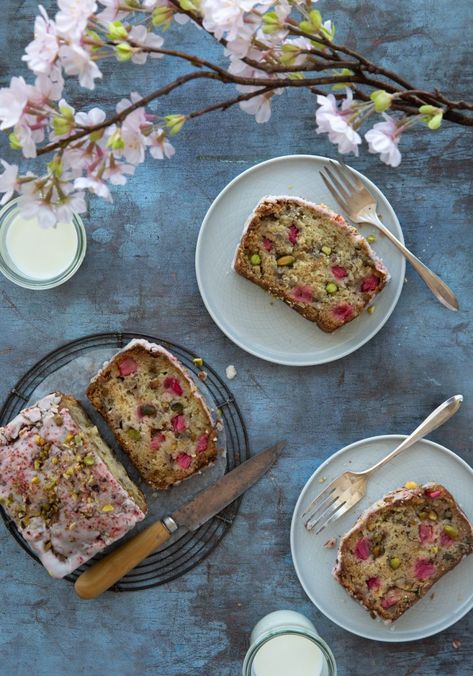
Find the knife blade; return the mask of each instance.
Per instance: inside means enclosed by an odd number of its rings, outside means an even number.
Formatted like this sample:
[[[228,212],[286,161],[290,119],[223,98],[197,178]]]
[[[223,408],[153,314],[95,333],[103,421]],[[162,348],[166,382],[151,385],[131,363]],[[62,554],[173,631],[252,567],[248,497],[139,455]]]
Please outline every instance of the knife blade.
[[[75,582],[75,590],[78,596],[84,599],[96,598],[109,588],[150,554],[166,542],[179,527],[193,531],[218,513],[242,494],[262,477],[274,463],[287,443],[283,441],[255,455],[226,474],[211,486],[197,494],[193,499],[162,520],[155,522],[86,570]]]

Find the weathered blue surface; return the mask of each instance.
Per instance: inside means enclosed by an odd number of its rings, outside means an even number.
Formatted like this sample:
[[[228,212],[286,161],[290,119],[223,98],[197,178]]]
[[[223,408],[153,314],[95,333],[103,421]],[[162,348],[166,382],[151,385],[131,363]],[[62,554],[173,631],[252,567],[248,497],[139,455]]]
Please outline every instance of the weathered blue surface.
[[[286,606],[310,616],[335,653],[342,676],[411,675],[465,676],[473,672],[472,615],[445,632],[412,645],[377,644],[356,638],[325,619],[305,597],[292,567],[289,545],[290,516],[301,487],[320,462],[342,446],[368,435],[409,432],[436,404],[457,391],[465,395],[465,404],[453,422],[431,436],[473,463],[471,419],[473,406],[471,299],[472,193],[472,132],[454,126],[433,134],[419,130],[404,138],[405,158],[399,170],[391,170],[367,154],[351,162],[377,183],[397,210],[408,244],[450,283],[458,294],[462,312],[451,314],[436,302],[409,268],[404,293],[387,326],[365,347],[341,361],[316,368],[295,369],[272,365],[251,357],[229,342],[212,323],[198,294],[193,265],[194,248],[200,223],[212,199],[236,174],[259,161],[287,153],[335,154],[333,148],[313,132],[314,97],[298,92],[280,97],[270,124],[256,126],[252,118],[235,109],[190,123],[176,141],[177,156],[170,162],[147,161],[127,187],[116,192],[113,206],[94,200],[87,218],[89,252],[80,273],[64,287],[44,293],[26,291],[0,278],[0,395],[3,399],[23,371],[61,343],[94,332],[118,329],[144,331],[179,342],[204,355],[223,374],[226,364],[235,363],[239,375],[231,385],[244,413],[254,450],[279,437],[288,437],[290,445],[276,468],[245,496],[239,517],[223,543],[199,568],[163,588],[134,594],[107,594],[94,603],[77,600],[69,583],[54,581],[15,544],[4,528],[0,528],[2,615],[0,627],[0,671],[1,675],[156,674],[163,676],[237,676],[253,624],[267,612]],[[336,19],[338,36],[397,69],[420,86],[439,86],[458,98],[472,93],[470,2],[332,0],[319,4]],[[145,93],[153,85],[186,70],[186,65],[153,61],[147,67],[107,65],[103,71],[114,73],[95,94],[77,93],[77,108],[107,99],[113,104],[132,89]],[[3,0],[0,27],[0,85],[24,69],[19,59],[32,31],[33,0]],[[187,112],[222,98],[222,88],[199,82],[158,103],[162,113]],[[219,54],[211,42],[193,30],[180,33],[183,46],[210,56]],[[1,139],[0,156],[14,158]],[[463,642],[457,651],[452,646],[453,638]],[[43,1],[48,10],[56,3]]]

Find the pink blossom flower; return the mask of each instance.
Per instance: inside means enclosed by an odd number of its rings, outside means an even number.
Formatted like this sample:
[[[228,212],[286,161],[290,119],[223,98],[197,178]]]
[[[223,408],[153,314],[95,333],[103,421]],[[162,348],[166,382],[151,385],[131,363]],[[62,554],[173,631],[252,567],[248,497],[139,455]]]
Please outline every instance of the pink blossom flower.
[[[148,138],[150,146],[150,154],[156,159],[171,158],[175,153],[175,149],[169,141],[164,133],[163,129],[159,128],[152,134]]]
[[[4,172],[0,176],[0,192],[5,193],[0,201],[0,205],[6,204],[11,198],[17,188],[18,166],[9,164],[0,158],[0,162],[4,168]]]
[[[99,108],[92,108],[88,113],[80,112],[75,115],[75,120],[78,125],[85,127],[94,126],[102,123],[105,119],[106,115],[104,111]]]
[[[126,184],[127,180],[126,175],[133,175],[135,171],[135,166],[128,164],[124,163],[120,163],[115,160],[113,160],[103,173],[103,178],[109,181],[114,185],[122,185]]]
[[[54,21],[50,20],[43,6],[39,5],[40,16],[36,16],[34,27],[34,39],[26,48],[26,53],[21,59],[27,62],[29,68],[36,74],[43,73],[48,73],[51,67],[58,55],[59,45]]]
[[[138,45],[153,48],[160,48],[163,44],[164,41],[162,37],[152,32],[148,32],[145,26],[140,25],[138,26],[133,26],[128,35],[130,40]],[[148,55],[152,58],[161,58],[163,54],[155,53],[150,53],[143,51],[134,54],[131,59],[133,63],[142,64],[146,62]]]
[[[100,4],[107,8],[95,16],[105,25],[115,20],[121,20],[131,12],[121,10],[120,8],[123,4],[122,0],[99,0]]]
[[[64,85],[64,80],[60,68],[54,66],[50,71],[48,75],[42,73],[38,75],[35,81],[34,89],[29,99],[36,105],[43,105],[49,101],[56,101],[61,98]]]
[[[23,77],[11,77],[10,86],[5,88],[0,88],[0,129],[7,129],[16,125],[20,119],[28,102],[28,98],[31,92],[31,85],[27,85]]]
[[[398,145],[403,128],[397,124],[397,120],[383,112],[384,122],[377,123],[365,134],[365,138],[368,143],[370,153],[379,153],[381,161],[390,166],[395,167],[399,166],[402,158],[401,153],[398,148]]]
[[[87,189],[94,194],[95,194],[112,203],[112,197],[109,189],[105,182],[96,176],[91,175],[87,177],[79,177],[74,180],[74,187],[80,189]]]
[[[329,94],[328,96],[318,95],[317,100],[320,107],[316,110],[317,134],[327,133],[330,141],[336,144],[340,153],[345,154],[352,152],[358,156],[358,146],[362,141],[361,137],[353,128],[350,122],[353,112],[352,106],[353,100],[353,95],[350,89],[347,89],[346,97],[339,109],[334,94]]]
[[[201,7],[203,14],[203,22],[204,28],[215,35],[217,39],[221,39],[226,33],[226,38],[231,41],[236,40],[245,27],[246,13],[250,12],[257,6],[261,7],[272,4],[272,0],[203,0]]]
[[[102,74],[95,62],[92,59],[91,54],[77,43],[72,43],[67,45],[62,45],[59,50],[59,55],[65,71],[68,75],[77,75],[79,79],[79,83],[84,87],[88,89],[95,89],[94,79],[102,77]]]
[[[38,186],[37,181],[30,181],[20,185],[17,190],[21,193],[18,201],[18,205],[22,214],[26,219],[37,218],[40,226],[46,229],[54,226],[57,221],[57,216],[51,203],[46,203],[42,197],[41,190]]]
[[[55,19],[57,30],[61,35],[69,39],[79,39],[86,27],[88,19],[97,9],[97,4],[95,0],[58,0],[59,11],[56,15]]]

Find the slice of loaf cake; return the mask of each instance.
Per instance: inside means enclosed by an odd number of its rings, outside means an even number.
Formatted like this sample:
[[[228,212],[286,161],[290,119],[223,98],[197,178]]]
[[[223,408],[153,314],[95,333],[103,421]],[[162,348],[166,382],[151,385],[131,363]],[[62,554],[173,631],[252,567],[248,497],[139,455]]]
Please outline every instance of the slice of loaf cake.
[[[147,510],[144,496],[129,478],[121,464],[115,459],[77,400],[72,397],[58,392],[44,397],[35,405],[24,410],[7,425],[0,429],[0,500],[3,507],[31,548],[38,556],[51,575],[55,577],[65,576],[110,544],[123,536],[139,521],[143,519]]]
[[[161,346],[136,338],[110,360],[92,380],[86,395],[111,427],[118,441],[146,482],[157,489],[165,489],[189,477],[217,457],[216,436],[209,409],[183,365],[170,353]]]
[[[450,493],[441,485],[432,483],[410,489],[401,488],[391,492],[367,510],[353,527],[341,540],[334,575],[344,588],[364,605],[373,617],[379,616],[387,621],[394,621],[426,594],[435,582],[473,551],[473,532],[470,524]]]
[[[282,300],[310,321],[316,322],[323,331],[332,332],[357,317],[385,285],[389,277],[388,272],[363,237],[341,217],[324,206],[314,204],[297,197],[264,197],[255,208],[248,221],[236,253],[234,268],[238,273]]]

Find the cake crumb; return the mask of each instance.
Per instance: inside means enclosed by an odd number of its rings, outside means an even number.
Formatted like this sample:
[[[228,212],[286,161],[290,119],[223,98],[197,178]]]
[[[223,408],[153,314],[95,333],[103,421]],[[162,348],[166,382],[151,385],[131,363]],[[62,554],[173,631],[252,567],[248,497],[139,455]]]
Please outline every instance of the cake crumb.
[[[319,479],[319,483],[321,483],[321,484],[325,482],[326,481],[326,477],[324,476]]]
[[[323,547],[327,549],[332,549],[336,546],[337,542],[337,538],[336,537],[332,537],[324,543]]]
[[[208,375],[206,371],[199,371],[198,376],[199,379],[203,382],[207,379]]]
[[[458,650],[461,646],[461,641],[457,639],[454,639],[452,642],[452,647],[456,650]]]
[[[237,371],[234,365],[230,365],[226,367],[226,371],[225,371],[227,379],[231,380],[235,378],[237,374]]]

